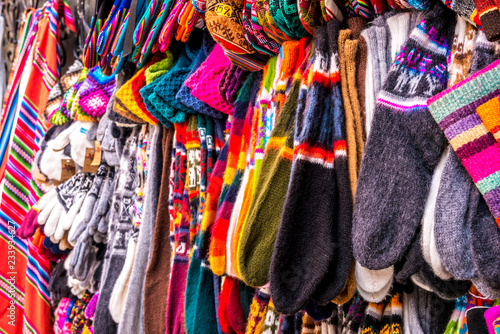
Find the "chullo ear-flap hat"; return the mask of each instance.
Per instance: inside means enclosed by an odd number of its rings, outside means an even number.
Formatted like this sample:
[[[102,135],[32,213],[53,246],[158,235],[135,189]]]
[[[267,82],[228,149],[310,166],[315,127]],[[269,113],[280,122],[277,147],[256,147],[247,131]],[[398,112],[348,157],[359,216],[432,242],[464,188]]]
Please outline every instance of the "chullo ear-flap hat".
[[[320,0],[297,0],[298,11],[300,20],[303,26],[309,33],[313,35],[316,27],[325,25],[325,20],[322,14],[321,5]]]
[[[300,21],[299,12],[297,4],[297,0],[269,0],[271,14],[274,21],[283,32],[297,40],[302,37],[308,36],[309,34]]]
[[[255,4],[256,0],[246,0],[245,3],[243,13],[243,25],[246,39],[248,40],[257,51],[265,55],[272,56],[276,55],[279,52],[280,46],[274,39],[270,38],[263,32],[263,28],[259,24],[255,10]]]
[[[246,39],[243,24],[243,18],[244,0],[238,0],[234,1],[226,0],[207,0],[207,9],[205,15],[205,20],[207,28],[216,42],[221,45],[224,49],[236,54],[250,54],[256,51]]]
[[[256,16],[258,23],[262,28],[264,33],[269,37],[275,40],[279,45],[286,41],[294,39],[288,35],[278,27],[273,18],[271,14],[270,7],[270,0],[255,0],[252,6],[252,11],[256,12]]]

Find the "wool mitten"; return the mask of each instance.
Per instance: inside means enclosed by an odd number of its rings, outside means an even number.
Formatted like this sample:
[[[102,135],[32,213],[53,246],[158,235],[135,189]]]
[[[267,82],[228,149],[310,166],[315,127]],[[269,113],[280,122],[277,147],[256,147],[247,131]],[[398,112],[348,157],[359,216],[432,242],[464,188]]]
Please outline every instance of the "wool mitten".
[[[438,93],[446,87],[446,62],[450,41],[448,40],[450,29],[454,28],[454,18],[452,12],[436,4],[420,24],[413,30],[408,40],[389,71],[387,80],[378,98],[371,132],[366,146],[361,169],[355,203],[353,227],[354,254],[357,260],[364,266],[370,269],[380,269],[389,267],[399,261],[411,243],[421,219],[433,171],[445,146],[445,138],[434,122],[426,106],[426,99]],[[389,146],[380,143],[392,142]]]
[[[316,301],[323,305],[332,296],[339,295],[332,301],[341,304],[351,298],[354,291],[354,284],[347,283],[346,287],[342,294],[342,288],[347,278],[353,276],[352,282],[354,282],[354,273],[352,249],[352,200],[351,187],[349,180],[348,162],[346,156],[346,132],[343,126],[345,119],[345,113],[341,105],[341,94],[339,84],[339,71],[338,62],[335,56],[331,56],[330,74],[332,85],[332,93],[330,97],[333,108],[334,125],[335,124],[333,135],[334,137],[334,166],[337,191],[337,201],[335,209],[335,219],[338,223],[333,226],[333,241],[336,246],[337,253],[335,251],[326,274],[317,288],[313,296]],[[339,36],[337,33],[340,27],[333,23],[328,23],[327,28],[330,47],[334,50]]]
[[[472,252],[472,257],[478,275],[480,279],[484,280],[487,285],[496,290],[500,290],[500,282],[498,268],[498,248],[500,244],[500,231],[494,221],[493,217],[487,207],[485,201],[476,189],[473,189],[474,195],[478,200],[477,210],[470,226],[470,237]]]
[[[471,223],[476,211],[477,203],[470,203],[472,193],[475,187],[470,177],[453,150],[449,148],[448,155],[439,187],[435,211],[435,217],[434,234],[436,249],[442,262],[445,267],[455,278],[463,280],[473,278],[477,276],[477,272],[473,264],[470,243],[471,234],[470,233]]]
[[[428,104],[431,112],[436,121],[443,130],[455,152],[483,196],[499,226],[500,223],[499,187],[493,176],[500,167],[500,146],[492,134],[483,123],[476,109],[488,108],[490,103],[495,103],[491,99],[496,99],[499,93],[500,82],[497,74],[500,70],[500,62],[496,61],[487,67],[441,93],[428,100]]]
[[[421,226],[419,226],[413,240],[412,241],[409,248],[405,254],[402,260],[395,264],[395,281],[401,284],[405,284],[410,278],[413,275],[420,271],[425,261],[422,251],[421,241],[422,239],[422,231]]]
[[[293,129],[295,121],[298,97],[303,73],[312,60],[312,58],[303,62],[300,69],[295,73],[293,86],[283,107],[267,145],[264,157],[261,164],[247,218],[242,230],[237,252],[238,266],[242,278],[248,285],[256,287],[265,285],[269,280],[269,273],[271,262],[271,258],[287,190],[292,165],[293,151]]]
[[[39,212],[34,208],[36,207],[32,207],[27,213],[23,221],[22,225],[18,228],[16,230],[16,236],[23,239],[26,239],[34,235],[35,232],[39,225],[37,222],[37,217]]]
[[[383,315],[384,303],[374,303],[370,302],[367,306],[364,313],[360,328],[362,331],[362,333],[379,333],[380,329],[381,321]]]
[[[412,276],[412,280],[415,284],[424,289],[430,292],[434,293],[441,298],[447,300],[453,300],[466,293],[471,285],[470,281],[461,281],[453,279],[445,281],[436,276],[432,270],[432,268],[425,262],[420,272]]]

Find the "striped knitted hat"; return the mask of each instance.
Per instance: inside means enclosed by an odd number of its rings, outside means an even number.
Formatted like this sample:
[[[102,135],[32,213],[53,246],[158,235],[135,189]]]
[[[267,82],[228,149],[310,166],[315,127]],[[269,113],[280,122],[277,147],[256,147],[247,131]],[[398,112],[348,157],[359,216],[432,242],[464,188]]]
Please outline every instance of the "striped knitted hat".
[[[500,60],[499,60],[441,93],[429,99],[428,104],[433,117],[441,128],[466,169],[486,201],[498,225],[500,226],[500,145],[494,137],[500,125],[498,96],[500,95]]]

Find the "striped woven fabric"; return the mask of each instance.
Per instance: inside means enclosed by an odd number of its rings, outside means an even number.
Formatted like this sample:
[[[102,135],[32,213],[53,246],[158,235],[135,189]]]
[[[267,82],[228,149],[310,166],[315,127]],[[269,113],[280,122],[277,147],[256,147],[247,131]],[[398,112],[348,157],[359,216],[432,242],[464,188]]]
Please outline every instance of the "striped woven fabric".
[[[500,145],[495,139],[498,130],[497,126],[500,125],[498,96],[500,95],[500,61],[496,61],[482,70],[428,100],[429,108],[434,118],[441,128],[466,169],[486,201],[500,228]],[[493,134],[487,129],[493,130]]]
[[[0,265],[0,307],[6,311],[11,299],[15,301],[16,313],[13,325],[7,324],[8,318],[3,316],[0,322],[0,328],[7,329],[9,333],[52,333],[51,309],[48,288],[50,273],[52,269],[51,263],[39,253],[30,240],[23,240],[16,238],[9,232],[21,224],[26,213],[42,194],[41,190],[31,177],[31,166],[34,155],[39,149],[38,145],[48,126],[42,119],[49,93],[58,80],[60,69],[59,20],[58,13],[62,3],[57,0],[49,0],[43,8],[28,15],[25,27],[29,27],[28,38],[23,48],[30,56],[23,54],[19,57],[15,66],[14,81],[10,88],[7,100],[5,118],[17,114],[15,121],[12,124],[11,145],[2,182],[2,195],[0,203],[0,252],[7,255],[10,247],[15,247],[14,262],[2,261]],[[24,78],[28,82],[23,96],[19,89]],[[28,59],[33,58],[32,68]],[[2,124],[6,124],[7,119],[3,118]],[[37,35],[31,40],[34,31]]]

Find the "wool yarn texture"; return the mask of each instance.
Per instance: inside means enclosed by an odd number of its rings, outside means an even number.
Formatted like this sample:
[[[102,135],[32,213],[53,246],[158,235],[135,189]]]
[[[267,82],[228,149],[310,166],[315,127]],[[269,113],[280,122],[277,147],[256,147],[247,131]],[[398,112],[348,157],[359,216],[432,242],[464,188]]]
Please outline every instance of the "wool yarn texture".
[[[436,95],[428,101],[430,109],[434,118],[444,132],[454,150],[488,204],[493,215],[498,223],[500,222],[499,213],[496,207],[496,187],[494,177],[497,166],[496,159],[498,147],[498,143],[481,119],[477,110],[490,107],[495,102],[497,85],[494,78],[499,65],[497,61],[440,94]],[[492,76],[491,85],[482,85],[479,90],[477,84],[481,78],[483,80]],[[452,96],[457,96],[457,101],[452,105],[444,106],[446,102],[451,100]],[[474,93],[465,98],[464,93],[472,89]],[[442,106],[438,113],[437,108]],[[458,121],[461,126],[455,125]]]
[[[353,240],[355,256],[362,266],[372,269],[381,269],[389,267],[399,261],[410,244],[422,217],[424,204],[430,184],[431,175],[429,171],[433,171],[445,146],[445,139],[440,129],[436,127],[427,108],[426,99],[445,89],[447,80],[446,61],[449,51],[450,26],[454,30],[454,18],[451,12],[439,5],[435,6],[413,31],[389,71],[387,80],[378,98],[372,128],[365,148],[355,202],[353,225]],[[406,165],[406,169],[390,170],[402,164]],[[390,146],[383,145],[379,140],[383,137],[383,142],[392,142]],[[391,189],[381,194],[379,189]],[[405,224],[398,223],[397,219],[403,219]],[[407,119],[411,121],[412,127],[408,127]],[[417,153],[426,151],[425,156]],[[408,188],[416,190],[408,192]],[[389,181],[391,186],[386,188]]]

